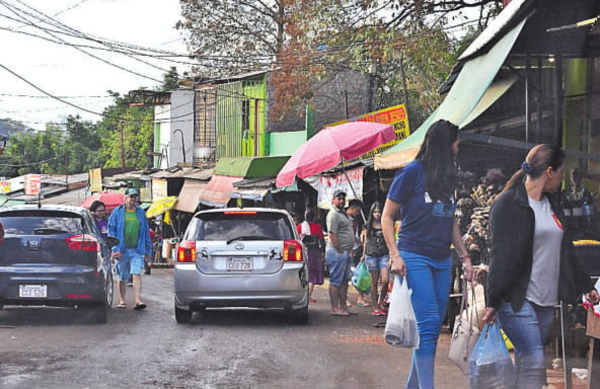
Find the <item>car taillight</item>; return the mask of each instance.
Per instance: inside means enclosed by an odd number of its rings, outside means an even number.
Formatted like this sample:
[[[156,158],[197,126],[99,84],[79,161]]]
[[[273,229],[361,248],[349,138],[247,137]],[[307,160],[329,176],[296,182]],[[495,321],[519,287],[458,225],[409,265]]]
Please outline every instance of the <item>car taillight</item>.
[[[100,252],[100,245],[98,241],[95,236],[88,234],[82,234],[80,235],[76,235],[68,237],[65,240],[69,248],[73,250],[84,251],[91,251]]]
[[[227,215],[256,215],[257,213],[257,211],[225,211],[224,214]]]
[[[196,254],[195,241],[182,241],[178,248],[178,262],[195,262],[196,258]]]
[[[298,241],[292,240],[287,240],[284,242],[283,259],[285,261],[303,261],[302,250],[302,245]]]

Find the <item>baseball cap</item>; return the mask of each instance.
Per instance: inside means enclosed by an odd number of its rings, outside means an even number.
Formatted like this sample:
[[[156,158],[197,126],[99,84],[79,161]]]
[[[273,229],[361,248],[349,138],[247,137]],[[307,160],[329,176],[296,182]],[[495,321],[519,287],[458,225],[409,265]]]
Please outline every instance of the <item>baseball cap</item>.
[[[346,192],[340,189],[337,190],[336,189],[333,195],[333,198],[335,198],[341,195],[342,195],[346,196]]]
[[[139,192],[134,188],[130,188],[126,190],[125,195],[126,196],[139,196]]]

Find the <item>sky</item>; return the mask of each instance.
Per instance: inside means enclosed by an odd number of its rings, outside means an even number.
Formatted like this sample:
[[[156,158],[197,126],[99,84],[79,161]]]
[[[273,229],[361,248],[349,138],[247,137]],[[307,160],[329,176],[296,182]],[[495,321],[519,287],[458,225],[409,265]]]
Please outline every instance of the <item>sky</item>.
[[[46,98],[20,97],[14,95],[45,96],[41,92],[9,72],[6,68],[52,95],[65,96],[65,100],[93,111],[100,112],[113,101],[107,96],[107,89],[124,94],[140,87],[155,89],[167,69],[171,66],[176,65],[180,76],[189,66],[146,57],[139,57],[161,69],[136,61],[119,53],[83,48],[100,59],[93,58],[70,46],[47,41],[20,33],[29,33],[57,40],[38,28],[9,19],[23,17],[33,20],[32,16],[22,13],[41,16],[33,10],[40,11],[67,26],[84,33],[109,40],[185,54],[187,50],[180,34],[174,27],[180,16],[179,0],[0,0],[0,119],[9,118],[21,121],[26,125],[38,130],[44,129],[46,121],[63,122],[67,116],[78,114],[87,120],[98,121],[100,116],[78,110],[54,99]],[[59,39],[95,46],[100,46],[90,41],[76,40],[53,32]],[[136,75],[101,61],[103,60],[140,74]],[[36,25],[57,31],[57,28],[37,21]],[[18,7],[18,16],[5,6]],[[190,61],[185,58],[176,58],[181,61]]]

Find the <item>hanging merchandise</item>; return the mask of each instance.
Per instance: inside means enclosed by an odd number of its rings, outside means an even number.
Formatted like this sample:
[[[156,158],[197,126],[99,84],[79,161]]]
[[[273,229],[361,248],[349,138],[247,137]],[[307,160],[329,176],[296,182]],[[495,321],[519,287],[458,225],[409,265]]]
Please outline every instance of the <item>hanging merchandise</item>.
[[[391,294],[387,320],[384,333],[384,338],[387,343],[393,346],[411,348],[418,348],[419,342],[419,337],[416,319],[410,298],[412,291],[408,289],[407,281],[405,277],[401,279],[399,276],[395,276],[394,284]]]

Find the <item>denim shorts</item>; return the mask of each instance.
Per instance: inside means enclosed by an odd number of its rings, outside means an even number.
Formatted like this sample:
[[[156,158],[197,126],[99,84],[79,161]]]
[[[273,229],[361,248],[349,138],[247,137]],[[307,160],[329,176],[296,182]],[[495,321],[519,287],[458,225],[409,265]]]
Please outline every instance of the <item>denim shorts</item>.
[[[368,266],[369,271],[378,271],[380,270],[388,267],[388,264],[389,256],[374,257],[367,255],[366,254],[365,259],[365,260]]]
[[[326,252],[326,261],[329,271],[329,284],[338,287],[348,282],[351,277],[351,271],[350,269],[352,260],[349,252],[345,251],[341,254],[334,249],[329,248]]]
[[[144,255],[139,254],[136,249],[125,249],[122,253],[120,260],[116,261],[115,267],[118,281],[128,281],[131,274],[141,274],[144,267]]]

